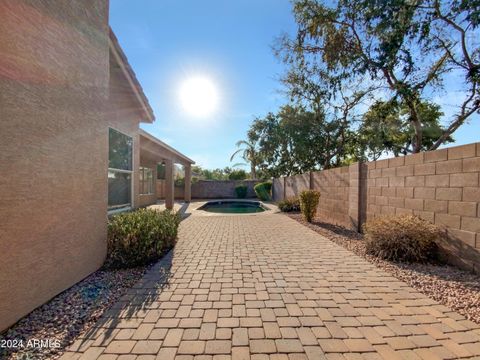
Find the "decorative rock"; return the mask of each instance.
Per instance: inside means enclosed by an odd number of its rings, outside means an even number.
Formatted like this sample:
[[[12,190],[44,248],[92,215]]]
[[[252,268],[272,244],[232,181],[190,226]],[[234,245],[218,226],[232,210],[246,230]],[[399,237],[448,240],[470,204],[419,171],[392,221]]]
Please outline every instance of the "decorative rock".
[[[31,339],[59,341],[60,347],[29,347],[9,349],[0,349],[0,359],[57,359],[67,347],[80,337],[85,334],[102,315],[107,310],[137,282],[149,267],[141,267],[140,268],[113,270],[105,270],[101,269],[58,295],[47,303],[36,309],[13,326],[0,336],[0,341],[4,339],[23,340],[24,345]]]
[[[387,261],[366,255],[365,246],[362,235],[354,231],[335,225],[324,223],[318,220],[308,223],[303,220],[301,214],[290,213],[286,215],[301,223],[339,245],[364,258],[420,292],[459,313],[475,323],[480,324],[480,276],[449,265],[441,264],[397,263]]]

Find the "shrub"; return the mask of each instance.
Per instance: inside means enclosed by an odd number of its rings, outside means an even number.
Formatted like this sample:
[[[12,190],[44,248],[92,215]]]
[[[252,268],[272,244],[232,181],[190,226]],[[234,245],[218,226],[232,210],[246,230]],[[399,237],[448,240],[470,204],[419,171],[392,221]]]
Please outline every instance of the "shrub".
[[[318,191],[312,190],[305,190],[300,193],[300,208],[304,218],[308,222],[312,222],[316,214],[317,208],[319,202],[320,194]]]
[[[254,186],[254,190],[258,198],[263,201],[270,201],[271,199],[271,195],[272,183],[270,182],[261,182],[263,183],[259,183]]]
[[[175,244],[180,217],[177,213],[167,210],[162,212],[150,209],[140,209],[135,211],[112,216],[108,223],[107,256],[105,263],[106,268],[124,268],[144,265],[152,262],[158,259]]]
[[[281,212],[286,212],[300,211],[300,202],[298,197],[291,197],[286,199],[285,199],[278,202],[278,206]]]
[[[396,261],[415,262],[425,262],[436,257],[437,253],[436,241],[443,235],[441,229],[434,225],[416,216],[410,215],[401,215],[399,216],[389,216],[376,218],[367,222],[364,227],[367,254],[373,255],[383,259]]]
[[[174,181],[174,186],[177,187],[184,187],[185,185],[185,178],[176,178]]]
[[[247,185],[243,184],[242,184],[235,187],[235,191],[237,198],[246,198],[248,189]]]

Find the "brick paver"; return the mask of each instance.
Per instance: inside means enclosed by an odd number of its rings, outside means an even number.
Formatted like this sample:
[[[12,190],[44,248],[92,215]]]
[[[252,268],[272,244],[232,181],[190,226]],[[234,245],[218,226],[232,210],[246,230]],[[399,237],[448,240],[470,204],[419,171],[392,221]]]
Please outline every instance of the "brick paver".
[[[192,216],[181,223],[178,243],[173,252],[159,263],[106,314],[86,336],[76,342],[62,358],[67,359],[250,360],[383,359],[437,359],[480,358],[480,327],[456,313],[419,293],[402,282],[291,219],[279,214],[255,216]]]

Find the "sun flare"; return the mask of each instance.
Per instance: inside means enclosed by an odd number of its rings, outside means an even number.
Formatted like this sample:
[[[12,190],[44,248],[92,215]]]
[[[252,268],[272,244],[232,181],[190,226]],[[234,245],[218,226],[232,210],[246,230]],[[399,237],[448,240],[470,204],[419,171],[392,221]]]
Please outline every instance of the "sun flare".
[[[189,115],[196,117],[205,117],[213,114],[217,108],[218,104],[218,96],[216,87],[211,80],[205,77],[199,77],[190,78],[184,81],[180,89],[180,98],[182,106]]]

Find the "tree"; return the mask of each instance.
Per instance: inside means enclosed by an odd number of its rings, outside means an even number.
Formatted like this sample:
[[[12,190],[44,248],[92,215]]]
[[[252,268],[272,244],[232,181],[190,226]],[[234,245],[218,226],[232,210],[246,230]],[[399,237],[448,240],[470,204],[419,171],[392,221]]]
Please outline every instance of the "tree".
[[[406,155],[413,152],[413,145],[415,137],[415,130],[412,126],[412,121],[409,119],[410,113],[407,107],[403,104],[393,101],[388,102],[382,101],[376,101],[363,116],[362,123],[358,130],[359,144],[368,159],[376,160],[384,153],[392,153],[396,156],[402,155]],[[433,144],[445,130],[440,124],[440,119],[443,114],[438,105],[428,102],[422,102],[416,105],[419,116],[423,119],[423,129],[422,144],[420,150],[424,151],[430,148]],[[450,137],[445,140],[450,142],[454,140]]]
[[[252,179],[257,179],[256,172],[257,166],[261,160],[260,154],[258,151],[256,142],[252,141],[241,140],[236,143],[236,148],[240,148],[234,152],[231,156],[230,161],[232,161],[236,156],[240,155],[245,162],[250,164],[250,175]],[[244,164],[238,163],[233,166],[238,166]]]
[[[226,180],[227,178],[227,176],[225,174],[223,169],[218,168],[216,169],[211,169],[213,170],[208,169],[204,169],[203,172],[204,179],[209,180]]]
[[[248,132],[248,139],[258,144],[258,148],[262,155],[262,161],[259,165],[259,170],[271,177],[277,177],[283,175],[290,175],[318,169],[328,168],[335,165],[339,165],[351,155],[349,152],[352,146],[347,145],[354,141],[354,135],[352,131],[344,126],[341,120],[328,121],[325,114],[319,107],[316,111],[308,110],[299,105],[285,105],[276,114],[270,113],[263,118],[255,119]]]
[[[248,174],[242,169],[233,169],[229,167],[226,167],[222,169],[218,168],[214,169],[205,169],[195,164],[192,168],[192,179],[195,179],[196,182],[200,179],[207,180],[242,180],[247,178]]]
[[[241,169],[233,169],[228,175],[228,179],[231,180],[243,180],[247,179],[248,175],[245,170]]]
[[[293,94],[301,94],[306,89],[306,93],[312,95],[309,100],[318,103],[318,99],[325,98],[330,99],[353,82],[359,86],[354,92],[369,92],[373,88],[381,91],[385,101],[402,103],[413,131],[411,150],[415,153],[425,149],[424,143],[424,130],[428,128],[428,119],[422,117],[420,106],[424,99],[432,98],[435,93],[441,91],[448,74],[463,75],[462,92],[464,99],[446,127],[430,139],[429,151],[450,140],[452,134],[470,117],[480,111],[480,55],[478,25],[480,21],[479,1],[450,0],[442,2],[435,0],[406,0],[384,1],[360,0],[339,0],[330,8],[325,3],[313,0],[296,0],[293,9],[298,28],[297,35],[294,39],[284,36],[276,48],[277,55],[290,66],[290,70],[284,78],[284,82],[301,86],[291,88]]]

